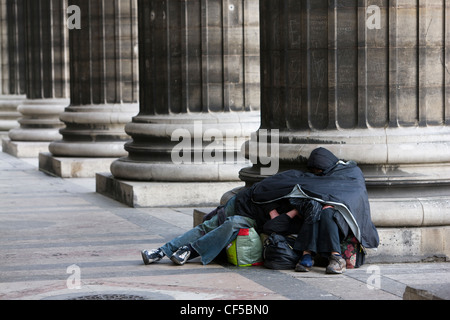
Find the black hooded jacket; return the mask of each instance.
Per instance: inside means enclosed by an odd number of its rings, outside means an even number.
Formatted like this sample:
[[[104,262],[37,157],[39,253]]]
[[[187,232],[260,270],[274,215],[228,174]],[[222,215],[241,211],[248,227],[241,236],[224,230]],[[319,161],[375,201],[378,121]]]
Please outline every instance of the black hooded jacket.
[[[291,170],[279,173],[256,184],[250,188],[239,193],[236,198],[235,210],[237,214],[250,217],[256,220],[258,226],[263,225],[269,218],[260,207],[281,199],[292,198],[313,199],[325,205],[332,205],[340,213],[335,217],[337,223],[341,230],[351,230],[360,243],[367,248],[377,248],[379,244],[378,232],[371,219],[370,207],[364,177],[362,172],[354,161],[345,162],[341,161],[325,148],[320,148],[313,151],[308,161],[308,166],[324,170],[320,176],[295,170]]]

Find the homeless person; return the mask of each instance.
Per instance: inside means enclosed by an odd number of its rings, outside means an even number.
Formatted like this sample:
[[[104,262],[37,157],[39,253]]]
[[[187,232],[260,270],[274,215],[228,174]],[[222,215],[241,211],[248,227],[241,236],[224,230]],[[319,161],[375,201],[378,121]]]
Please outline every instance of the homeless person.
[[[364,247],[372,248],[378,246],[378,235],[370,217],[370,211],[364,179],[361,172],[354,162],[345,163],[340,161],[326,149],[321,148],[313,151],[308,161],[321,171],[316,172],[320,176],[310,173],[306,173],[296,170],[286,171],[265,179],[249,188],[242,191],[228,201],[226,205],[217,209],[207,216],[204,223],[167,243],[163,246],[155,250],[144,250],[140,253],[146,265],[160,260],[165,256],[169,257],[175,264],[183,265],[191,258],[200,256],[203,264],[208,264],[214,260],[224,248],[236,238],[240,229],[253,228],[259,233],[263,232],[265,224],[273,219],[281,219],[289,222],[290,230],[285,232],[295,233],[299,232],[306,238],[298,240],[298,247],[303,251],[320,252],[323,248],[310,246],[316,239],[327,236],[317,223],[321,218],[322,208],[333,207],[332,222],[339,227],[343,237],[351,231]],[[326,169],[320,162],[325,159],[327,165]],[[299,216],[303,217],[304,223],[299,220]],[[328,160],[334,163],[329,166]],[[304,228],[305,222],[310,224]]]
[[[364,248],[378,248],[379,240],[378,233],[372,222],[368,197],[363,174],[355,162],[351,161],[347,162],[341,161],[327,149],[319,148],[314,150],[308,160],[308,169],[315,174],[292,170],[286,171],[265,179],[253,187],[251,199],[253,203],[266,205],[280,199],[288,199],[304,219],[303,224],[297,238],[294,249],[304,253],[296,267],[296,271],[302,272],[309,271],[313,264],[312,255],[318,253],[322,256],[329,256],[329,262],[326,272],[333,274],[345,272],[346,263],[341,254],[340,242],[352,234]]]

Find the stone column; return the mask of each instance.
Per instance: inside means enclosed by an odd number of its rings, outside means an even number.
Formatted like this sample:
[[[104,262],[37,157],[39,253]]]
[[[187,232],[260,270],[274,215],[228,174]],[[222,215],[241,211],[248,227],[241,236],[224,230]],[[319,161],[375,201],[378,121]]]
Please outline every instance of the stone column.
[[[112,196],[133,206],[172,205],[187,205],[201,203],[217,203],[223,193],[229,188],[239,184],[238,173],[246,159],[241,156],[241,146],[259,126],[259,21],[257,0],[237,1],[233,0],[153,1],[139,1],[140,83],[140,113],[126,127],[126,131],[134,139],[124,147],[130,154],[114,162],[111,167],[112,176],[97,176],[98,191]],[[144,191],[147,199],[137,199],[138,185],[153,189]],[[129,193],[124,196],[125,188],[134,189],[131,203],[124,199]]]
[[[320,146],[328,148],[340,158],[357,161],[365,173],[374,222],[380,228],[381,246],[374,260],[420,260],[426,256],[449,255],[450,231],[450,79],[447,66],[450,61],[449,7],[443,1],[330,1],[326,0],[292,1],[261,0],[261,55],[263,75],[262,80],[262,124],[257,138],[264,142],[271,129],[279,129],[280,170],[292,168],[305,169],[305,161],[313,149]],[[253,168],[244,168],[239,175],[249,184],[264,178],[260,173],[261,166],[256,160]],[[249,153],[248,157],[256,159],[258,155]]]
[[[70,61],[71,81],[70,92],[71,104],[59,118],[67,125],[61,132],[63,139],[51,143],[49,149],[50,153],[40,154],[40,169],[64,177],[94,177],[96,172],[108,171],[112,161],[128,154],[124,149],[124,144],[131,139],[125,132],[124,127],[139,112],[138,97],[138,55],[137,0],[70,0],[68,5],[75,5],[80,9],[81,29],[73,29],[69,31],[70,47]]]
[[[25,99],[25,65],[24,10],[19,0],[8,1],[4,0],[0,0],[0,137],[7,138],[9,130],[19,127],[18,120],[21,116],[17,109],[18,105]]]
[[[48,151],[48,146],[51,141],[60,139],[59,129],[64,126],[59,119],[59,115],[69,103],[68,36],[66,21],[66,11],[67,5],[66,0],[23,0],[26,19],[26,88],[27,100],[17,110],[23,115],[19,122],[21,127],[8,132],[10,141],[4,141],[3,150],[18,157],[37,157],[40,152]]]

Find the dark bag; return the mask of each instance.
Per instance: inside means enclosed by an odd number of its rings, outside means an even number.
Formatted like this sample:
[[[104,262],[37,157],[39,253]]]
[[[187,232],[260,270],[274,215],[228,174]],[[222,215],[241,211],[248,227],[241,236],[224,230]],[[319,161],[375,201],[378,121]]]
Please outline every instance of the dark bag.
[[[264,241],[263,252],[264,266],[271,269],[280,270],[285,270],[294,269],[296,265],[300,258],[300,256],[293,248],[296,238],[293,236],[284,236],[277,234],[273,233]]]

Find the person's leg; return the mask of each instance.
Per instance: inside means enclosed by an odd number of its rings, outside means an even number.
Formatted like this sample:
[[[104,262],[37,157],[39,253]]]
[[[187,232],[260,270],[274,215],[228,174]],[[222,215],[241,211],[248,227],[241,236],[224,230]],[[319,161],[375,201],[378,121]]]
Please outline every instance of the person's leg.
[[[165,256],[170,258],[181,248],[188,245],[203,236],[207,233],[213,230],[219,226],[218,218],[217,216],[192,229],[180,236],[168,242],[160,248],[153,250],[145,250],[141,251],[141,253],[143,260],[146,265],[156,262],[160,260]]]
[[[224,248],[235,239],[240,229],[256,227],[256,222],[252,219],[240,216],[235,216],[234,205],[235,196],[225,205],[225,214],[227,218],[222,225],[218,215],[182,235],[170,241],[160,248],[155,250],[150,251],[144,250],[142,254],[145,264],[147,264],[158,261],[166,255],[174,262],[181,265],[190,257],[192,251],[201,256],[203,264],[209,264],[220,252]],[[150,255],[157,257],[152,260]],[[213,232],[213,235],[208,235]]]
[[[300,260],[296,266],[295,271],[300,272],[309,272],[314,263],[312,257],[317,251],[317,244],[319,232],[319,221],[312,224],[304,223],[299,233],[296,241],[294,247],[294,249],[298,251],[303,252],[302,256]]]
[[[213,261],[226,246],[236,239],[240,229],[251,228],[256,227],[256,222],[252,219],[241,216],[232,216],[227,218],[225,222],[217,228],[206,234],[190,244],[195,251],[200,255],[202,263],[206,265]]]
[[[339,254],[341,253],[339,228],[334,219],[335,209],[327,209],[322,211],[318,232],[317,248],[317,252],[328,255],[332,253]]]
[[[306,251],[313,252],[317,252],[317,243],[319,232],[319,223],[317,222],[312,224],[308,224],[304,223],[301,228],[296,241],[294,245],[294,249],[301,252]]]
[[[182,235],[176,238],[165,244],[162,248],[166,255],[170,258],[180,247],[188,245],[197,240],[201,238],[210,232],[211,232],[220,226],[218,220],[218,216],[216,216],[211,219],[194,228]]]
[[[322,211],[320,224],[319,229],[318,248],[318,252],[322,253],[324,256],[329,255],[329,263],[325,271],[330,274],[339,274],[343,273],[346,269],[346,264],[345,260],[341,257],[341,249],[340,245],[341,239],[338,226],[334,219],[335,209],[327,209]]]

